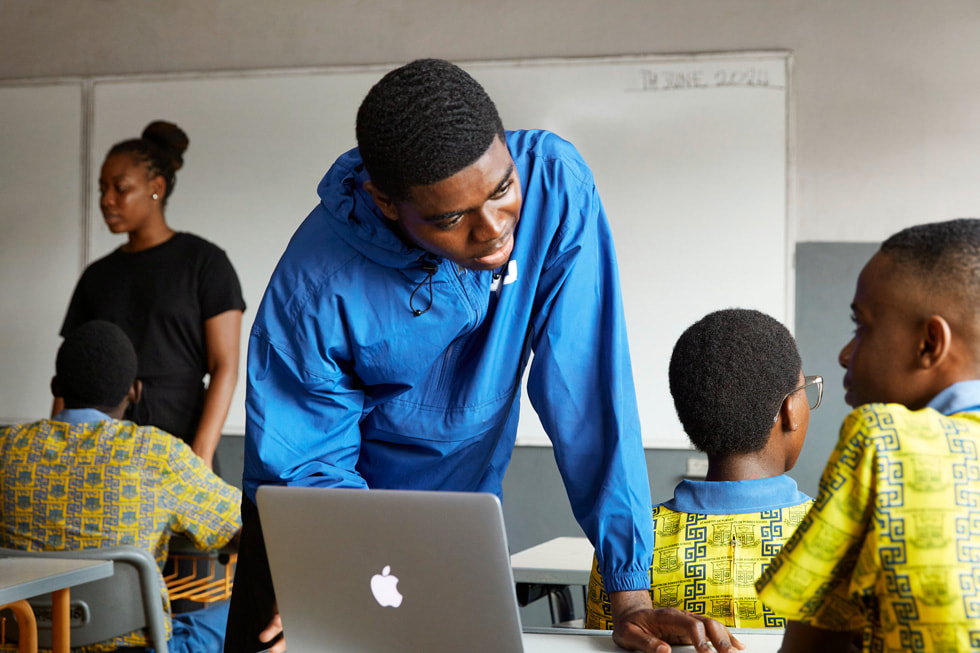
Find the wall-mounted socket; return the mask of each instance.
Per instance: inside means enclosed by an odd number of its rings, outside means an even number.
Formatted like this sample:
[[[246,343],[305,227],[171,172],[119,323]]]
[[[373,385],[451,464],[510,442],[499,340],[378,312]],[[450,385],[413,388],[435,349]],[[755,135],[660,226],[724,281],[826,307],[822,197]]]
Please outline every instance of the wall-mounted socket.
[[[686,459],[686,467],[685,478],[704,479],[706,476],[708,469],[708,462],[706,458],[694,457],[690,457]]]

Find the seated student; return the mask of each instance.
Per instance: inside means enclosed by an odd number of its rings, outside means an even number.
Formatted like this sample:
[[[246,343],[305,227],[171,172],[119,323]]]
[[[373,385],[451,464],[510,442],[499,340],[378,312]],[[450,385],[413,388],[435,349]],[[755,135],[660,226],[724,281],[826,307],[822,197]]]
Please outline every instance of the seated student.
[[[151,552],[162,569],[171,532],[183,532],[199,548],[212,551],[228,543],[240,531],[240,491],[222,481],[184,442],[154,427],[137,425],[120,419],[129,402],[137,400],[141,383],[136,379],[137,361],[134,348],[120,327],[105,321],[91,321],[68,333],[57,353],[52,392],[64,401],[65,409],[49,420],[0,428],[0,546],[33,551],[72,550],[134,544]],[[229,604],[225,603],[176,616],[167,623],[170,652],[221,651]],[[147,641],[141,630],[92,646],[99,651],[145,646]],[[169,602],[161,576],[162,602],[169,616]]]
[[[837,444],[827,463],[813,508],[756,585],[761,599],[778,613],[796,621],[788,624],[782,651],[843,651],[855,637],[863,638],[864,651],[968,651],[980,648],[980,523],[977,519],[980,490],[980,222],[971,219],[914,226],[889,237],[860,273],[853,301],[854,336],[840,353],[847,402],[856,408],[844,421]]]
[[[793,468],[803,444],[811,410],[819,405],[822,388],[821,377],[804,377],[795,341],[784,325],[756,310],[729,309],[711,313],[687,329],[676,342],[669,365],[669,383],[677,414],[693,445],[708,455],[708,470],[705,481],[684,480],[675,488],[674,499],[652,508],[655,536],[650,591],[654,607],[672,607],[713,618],[729,626],[750,628],[785,627],[785,622],[759,603],[752,583],[802,519],[812,501],[785,472]],[[609,599],[594,563],[588,592],[586,628],[612,629]]]

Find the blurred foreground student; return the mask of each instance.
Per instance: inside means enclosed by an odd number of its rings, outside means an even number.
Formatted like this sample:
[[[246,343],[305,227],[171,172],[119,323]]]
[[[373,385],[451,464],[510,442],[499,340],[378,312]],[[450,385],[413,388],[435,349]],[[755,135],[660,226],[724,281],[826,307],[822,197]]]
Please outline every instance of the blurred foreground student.
[[[840,353],[847,402],[856,408],[844,421],[837,444],[827,464],[813,508],[756,585],[763,602],[790,619],[782,651],[842,651],[858,637],[866,651],[968,651],[980,649],[980,407],[980,220],[967,219],[909,227],[886,240],[860,273],[852,305],[855,335]]]
[[[729,309],[709,314],[687,329],[676,342],[669,365],[669,384],[678,416],[695,448],[707,454],[709,466],[705,481],[683,480],[675,489],[673,499],[653,508],[655,537],[650,592],[654,606],[673,607],[717,619],[727,626],[743,628],[784,628],[786,623],[761,605],[752,584],[802,519],[812,501],[785,472],[793,468],[805,439],[811,409],[820,405],[822,377],[803,377],[797,345],[786,327],[773,318],[755,310]],[[588,595],[586,628],[612,628],[609,602],[598,567],[593,566]]]
[[[76,550],[134,544],[152,553],[162,569],[172,532],[184,533],[199,549],[215,550],[227,544],[240,530],[240,492],[217,477],[185,443],[156,428],[120,420],[128,404],[138,398],[142,384],[136,379],[137,359],[133,346],[120,328],[107,321],[89,321],[68,333],[58,351],[52,391],[66,407],[53,418],[0,429],[0,546],[33,551]],[[166,621],[171,653],[196,653],[221,651],[229,604],[225,603],[178,615]],[[100,651],[146,646],[148,640],[140,630],[91,647]],[[161,576],[161,598],[166,614],[170,614],[169,599]]]
[[[253,496],[260,484],[490,492],[499,495],[516,439],[523,371],[532,355],[526,391],[550,439],[575,517],[594,543],[611,593],[616,642],[628,648],[654,652],[661,642],[713,641],[724,652],[732,636],[717,622],[668,609],[653,611],[647,590],[650,549],[649,495],[612,234],[590,170],[572,145],[545,130],[505,131],[495,105],[477,81],[451,62],[424,58],[391,71],[370,89],[355,118],[358,148],[340,156],[317,187],[320,200],[293,237],[270,279],[249,339],[244,478],[243,530],[226,644],[228,653],[251,652],[266,648],[257,632],[275,615],[275,599]]]

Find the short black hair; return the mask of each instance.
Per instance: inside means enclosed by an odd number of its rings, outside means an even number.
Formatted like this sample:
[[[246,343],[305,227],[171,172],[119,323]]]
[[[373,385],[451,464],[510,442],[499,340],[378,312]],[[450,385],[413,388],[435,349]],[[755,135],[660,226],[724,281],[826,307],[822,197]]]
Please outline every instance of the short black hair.
[[[450,177],[473,163],[486,153],[495,138],[504,136],[503,124],[494,104],[481,85],[459,66],[440,59],[419,59],[389,72],[371,88],[359,107],[356,120],[356,138],[364,166],[375,185],[393,200],[408,200],[412,186],[432,184]]]
[[[67,408],[115,408],[123,401],[135,381],[137,373],[137,356],[131,341],[119,326],[104,320],[94,320],[82,324],[67,334],[57,353],[56,362],[56,380],[58,388]]]
[[[733,308],[712,312],[688,328],[676,342],[669,364],[669,383],[677,414],[688,436],[697,449],[715,457],[748,453],[760,450],[765,446],[784,397],[798,385],[802,365],[795,341],[786,327],[774,318],[757,310]]]
[[[980,219],[970,218],[961,218],[947,221],[922,224],[907,228],[891,236],[882,243],[880,251],[897,263],[913,272],[926,288],[936,293],[951,294],[960,306],[976,315],[980,307]]]
[[[115,144],[108,153],[106,157],[123,153],[132,154],[137,162],[146,166],[149,180],[161,175],[165,179],[164,204],[171,194],[176,182],[176,171],[183,166],[183,155],[189,144],[189,140],[185,132],[174,123],[161,120],[156,120],[147,125],[140,138],[126,140]]]

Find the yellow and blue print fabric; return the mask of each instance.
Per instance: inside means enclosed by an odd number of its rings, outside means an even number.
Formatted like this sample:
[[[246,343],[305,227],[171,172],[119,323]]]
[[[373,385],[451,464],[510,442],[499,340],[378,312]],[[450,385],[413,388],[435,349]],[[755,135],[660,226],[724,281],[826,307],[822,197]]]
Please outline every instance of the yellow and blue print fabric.
[[[171,532],[184,532],[200,549],[213,550],[225,545],[240,528],[240,492],[217,477],[183,442],[159,430],[101,416],[102,420],[74,424],[47,420],[0,429],[0,546],[34,551],[73,550],[132,544],[152,552],[162,570]],[[120,646],[138,646],[147,644],[143,632],[135,632],[86,650],[112,650]],[[162,601],[168,616],[167,626],[169,638],[169,602],[161,575]]]
[[[838,442],[825,469],[814,506],[797,531],[756,584],[764,603],[781,615],[829,630],[863,632],[865,651],[967,651],[980,649],[980,467],[977,448],[980,437],[980,415],[967,412],[948,417],[930,408],[914,412],[895,404],[868,404],[853,411],[844,421]]]
[[[654,607],[672,607],[713,618],[732,628],[783,628],[786,621],[763,606],[756,596],[754,582],[803,518],[811,502],[810,498],[798,491],[795,481],[785,475],[776,478],[731,482],[683,481],[676,489],[674,500],[653,508],[654,551],[650,573],[650,594]],[[586,628],[613,629],[610,601],[594,559],[586,606]]]

